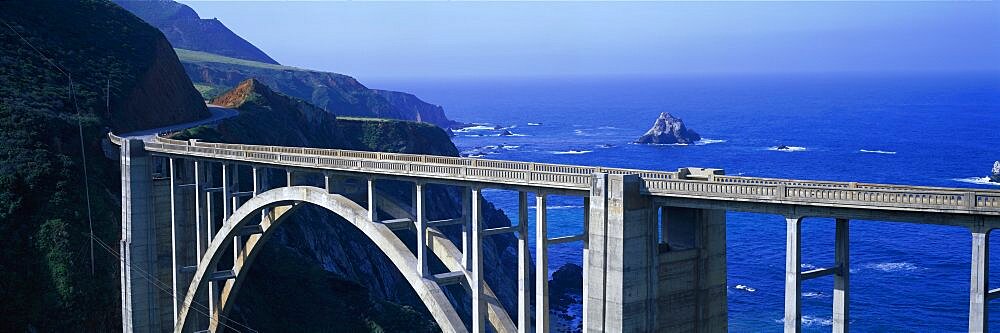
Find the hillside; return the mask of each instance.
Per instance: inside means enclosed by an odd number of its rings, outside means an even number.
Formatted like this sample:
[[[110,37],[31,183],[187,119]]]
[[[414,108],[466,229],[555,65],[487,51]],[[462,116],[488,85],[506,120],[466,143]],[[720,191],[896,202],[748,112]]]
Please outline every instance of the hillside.
[[[0,244],[0,300],[0,332],[104,332],[121,330],[118,258],[97,244],[92,276],[84,179],[75,104],[80,111],[92,203],[94,234],[117,253],[120,230],[120,179],[118,162],[105,159],[100,145],[108,129],[121,132],[197,120],[210,115],[162,33],[117,6],[102,0],[0,0],[0,98]],[[62,73],[71,74],[76,84],[75,100],[70,97],[67,77]],[[110,113],[105,106],[106,86],[110,86]]]
[[[179,49],[177,53],[192,81],[201,86],[209,95],[228,89],[249,78],[254,78],[281,93],[304,100],[337,115],[362,117],[385,118],[427,122],[443,128],[449,128],[460,125],[445,116],[443,108],[425,102],[410,94],[370,89],[350,76],[334,73],[316,71],[231,58],[209,53]]]
[[[235,58],[243,59],[272,64],[279,64],[262,51],[236,34],[217,19],[203,19],[192,9],[186,5],[170,0],[112,0],[116,3],[160,30],[174,47],[209,52]]]

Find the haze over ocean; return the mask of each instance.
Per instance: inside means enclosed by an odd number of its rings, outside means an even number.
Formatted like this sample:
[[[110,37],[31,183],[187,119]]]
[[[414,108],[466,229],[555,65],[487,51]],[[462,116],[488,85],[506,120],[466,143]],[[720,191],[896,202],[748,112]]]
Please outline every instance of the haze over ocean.
[[[1000,2],[589,2],[585,3],[493,2],[436,2],[432,3],[184,1],[205,17],[215,17],[285,65],[350,74],[369,87],[410,92],[431,103],[442,105],[453,120],[503,126],[518,136],[497,136],[499,130],[461,130],[453,140],[464,154],[486,158],[666,170],[689,166],[722,168],[735,175],[999,189],[982,181],[1000,156]],[[970,242],[968,229],[868,221],[851,223],[851,317],[854,331],[963,332],[967,330]],[[783,309],[784,223],[780,216],[730,213],[727,220],[730,331],[780,331]],[[671,112],[708,140],[689,146],[645,146],[628,144],[648,129],[660,112]],[[803,282],[804,331],[830,331],[832,277]],[[833,262],[833,220],[808,218],[803,225],[803,264],[825,267]],[[580,199],[550,198],[550,236],[578,234],[583,215]],[[553,247],[549,271],[580,259],[578,244]],[[490,190],[484,194],[512,217],[516,216],[516,194]],[[789,151],[769,150],[781,144],[797,148]],[[991,317],[1000,317],[1000,306],[990,306]],[[1000,281],[1000,271],[993,271],[991,281]]]

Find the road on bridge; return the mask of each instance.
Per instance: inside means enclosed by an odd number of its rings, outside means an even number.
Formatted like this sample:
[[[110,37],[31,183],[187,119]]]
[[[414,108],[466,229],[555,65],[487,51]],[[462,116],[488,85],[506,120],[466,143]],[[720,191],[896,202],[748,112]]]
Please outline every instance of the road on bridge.
[[[126,133],[121,137],[130,138],[139,138],[145,141],[149,141],[159,133],[182,130],[202,125],[215,124],[222,120],[233,117],[239,114],[238,110],[233,109],[207,103],[211,116],[207,118],[191,122],[166,126],[158,128],[142,130]]]

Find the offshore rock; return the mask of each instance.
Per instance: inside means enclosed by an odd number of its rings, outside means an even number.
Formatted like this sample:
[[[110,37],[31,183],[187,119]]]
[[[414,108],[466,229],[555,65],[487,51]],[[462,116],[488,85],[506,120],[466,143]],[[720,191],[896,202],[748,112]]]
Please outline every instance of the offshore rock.
[[[675,117],[669,113],[663,112],[655,122],[652,128],[634,142],[640,144],[688,144],[693,143],[701,139],[700,135],[694,131],[687,128],[681,119]]]
[[[1000,183],[1000,161],[995,161],[991,173],[989,177],[991,182],[995,182]]]

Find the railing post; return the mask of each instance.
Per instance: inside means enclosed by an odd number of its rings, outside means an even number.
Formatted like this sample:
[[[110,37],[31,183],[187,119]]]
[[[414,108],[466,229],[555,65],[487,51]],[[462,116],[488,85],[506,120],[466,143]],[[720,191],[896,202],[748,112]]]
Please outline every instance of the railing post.
[[[485,333],[488,323],[486,319],[486,305],[484,297],[484,271],[482,237],[483,223],[481,215],[481,189],[473,186],[472,191],[472,263],[470,287],[472,296],[472,333]]]
[[[987,307],[989,288],[989,234],[990,230],[980,221],[971,228],[972,236],[972,242],[970,296],[969,332],[988,332],[988,314]]]
[[[833,333],[845,333],[849,332],[850,319],[849,312],[850,277],[849,226],[849,220],[845,219],[836,219],[835,252],[835,260],[838,270],[834,277],[833,314]]]
[[[548,333],[550,329],[549,313],[548,284],[547,232],[546,201],[546,194],[541,192],[536,192],[536,239],[535,237],[536,251],[535,312],[536,332],[543,333]]]
[[[530,276],[531,265],[528,238],[528,214],[527,193],[523,191],[518,191],[518,239],[517,243],[518,267],[518,327],[518,333],[527,333],[531,332],[531,299]]]
[[[785,275],[784,306],[784,333],[797,333],[801,331],[801,251],[800,245],[801,235],[801,218],[797,217],[786,217],[786,252]]]

